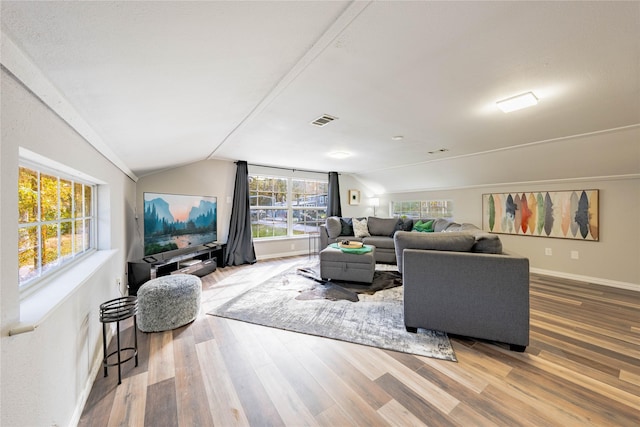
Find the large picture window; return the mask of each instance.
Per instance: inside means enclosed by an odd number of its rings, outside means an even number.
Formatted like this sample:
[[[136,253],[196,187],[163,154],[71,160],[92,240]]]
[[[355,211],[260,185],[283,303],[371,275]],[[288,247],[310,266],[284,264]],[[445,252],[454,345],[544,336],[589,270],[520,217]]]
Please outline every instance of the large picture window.
[[[450,200],[421,200],[416,201],[392,201],[392,217],[422,218],[444,218],[453,219],[453,202]]]
[[[19,284],[22,288],[93,248],[95,223],[94,214],[95,185],[76,181],[72,178],[41,170],[30,165],[19,167],[18,193],[19,227],[18,253],[19,265]]]
[[[319,231],[319,225],[325,223],[328,188],[328,182],[324,180],[319,180],[253,175],[249,175],[249,182],[252,234],[253,238],[269,238],[286,237],[306,234]]]

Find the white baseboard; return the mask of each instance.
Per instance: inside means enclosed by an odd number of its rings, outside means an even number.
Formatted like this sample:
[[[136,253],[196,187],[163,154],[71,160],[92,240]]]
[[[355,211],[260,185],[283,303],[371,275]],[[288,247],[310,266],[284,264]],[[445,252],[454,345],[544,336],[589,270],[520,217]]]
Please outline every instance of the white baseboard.
[[[600,278],[573,274],[555,271],[536,268],[529,268],[532,273],[579,281],[601,285],[624,289],[640,292],[640,284],[629,283]]]
[[[309,254],[308,250],[299,250],[297,251],[290,251],[283,253],[271,253],[259,256],[257,256],[257,260],[263,260],[275,258],[288,257],[296,256],[301,255],[307,255]],[[317,252],[316,254],[311,254],[311,256],[317,256]]]

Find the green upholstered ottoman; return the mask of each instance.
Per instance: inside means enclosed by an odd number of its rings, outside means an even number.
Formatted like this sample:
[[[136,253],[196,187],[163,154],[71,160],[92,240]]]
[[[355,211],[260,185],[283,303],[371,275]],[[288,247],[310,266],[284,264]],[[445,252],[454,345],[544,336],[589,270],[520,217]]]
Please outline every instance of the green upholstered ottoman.
[[[349,281],[356,282],[372,283],[375,269],[375,246],[366,245],[372,248],[371,252],[360,254],[343,252],[342,250],[329,246],[320,252],[320,274],[322,279],[329,280]]]
[[[188,274],[174,274],[156,278],[144,283],[137,292],[138,304],[138,328],[144,332],[154,332],[165,331],[177,328],[195,320],[199,313],[200,309],[202,287],[200,277]]]

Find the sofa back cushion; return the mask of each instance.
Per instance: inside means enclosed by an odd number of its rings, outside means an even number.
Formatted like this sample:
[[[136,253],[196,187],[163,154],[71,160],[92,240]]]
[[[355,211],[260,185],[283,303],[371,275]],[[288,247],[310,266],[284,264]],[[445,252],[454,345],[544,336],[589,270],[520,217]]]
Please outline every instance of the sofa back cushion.
[[[399,230],[401,226],[401,219],[397,218],[386,218],[368,217],[368,229],[369,233],[373,236],[384,236],[393,237],[395,231]]]
[[[424,233],[399,231],[395,234],[394,239],[398,270],[402,272],[402,256],[404,249],[438,250],[445,251],[470,252],[476,241],[472,234],[465,232],[431,233]]]

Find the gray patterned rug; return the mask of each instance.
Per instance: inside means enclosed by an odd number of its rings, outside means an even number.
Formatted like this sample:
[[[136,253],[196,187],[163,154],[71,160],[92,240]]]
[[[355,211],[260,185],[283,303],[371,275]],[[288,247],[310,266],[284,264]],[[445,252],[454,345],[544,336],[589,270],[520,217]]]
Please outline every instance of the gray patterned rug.
[[[323,282],[317,278],[317,268],[300,270],[293,269],[272,278],[246,291],[215,308],[210,308],[206,314],[297,332],[346,341],[391,350],[457,362],[449,337],[443,332],[419,329],[417,334],[407,333],[404,326],[401,283],[397,272],[376,270],[373,284],[369,286],[342,282]],[[354,294],[357,301],[352,300]]]

